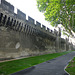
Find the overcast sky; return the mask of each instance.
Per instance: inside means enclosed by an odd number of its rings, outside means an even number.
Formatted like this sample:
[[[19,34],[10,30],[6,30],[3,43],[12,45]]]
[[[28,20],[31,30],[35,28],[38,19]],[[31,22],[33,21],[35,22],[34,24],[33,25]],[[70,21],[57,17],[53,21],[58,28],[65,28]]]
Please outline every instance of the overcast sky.
[[[46,20],[45,22],[45,18],[43,14],[44,13],[39,12],[39,9],[38,11],[36,4],[37,6],[36,0],[5,0],[7,1],[11,3],[11,4],[15,6],[15,8],[17,8],[24,12],[25,14],[31,17],[36,20],[45,25],[51,29],[53,29],[51,25],[49,25],[50,23],[49,24]]]

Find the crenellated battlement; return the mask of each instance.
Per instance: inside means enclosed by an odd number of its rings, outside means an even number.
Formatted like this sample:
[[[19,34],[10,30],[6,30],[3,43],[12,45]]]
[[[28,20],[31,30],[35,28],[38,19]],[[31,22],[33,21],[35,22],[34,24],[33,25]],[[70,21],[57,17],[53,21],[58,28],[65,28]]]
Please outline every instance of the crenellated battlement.
[[[8,1],[2,0],[1,0],[1,4],[0,7],[5,10],[11,13],[14,13],[14,6],[7,2]],[[10,10],[9,11],[9,9],[10,9]]]
[[[15,7],[6,1],[5,0],[1,0],[0,9],[1,12],[0,13],[4,14],[3,15],[4,18],[6,16],[8,20],[12,22],[13,25],[13,22],[17,23],[16,28],[18,29],[16,30],[20,29],[19,31],[21,31],[22,28],[23,31],[22,27],[25,27],[25,23],[26,24],[29,26],[27,27],[34,28],[37,30],[37,29],[43,32],[48,34],[48,35],[52,34],[51,35],[53,34],[54,37],[55,34],[51,29],[47,28],[49,30],[46,30],[46,26],[41,24],[41,22],[40,24],[37,20],[35,25],[35,20],[29,16],[28,15],[28,20],[26,20],[26,17],[27,15],[18,9],[17,10],[17,14],[14,12],[15,8]],[[42,25],[42,27],[40,26]],[[48,31],[48,32],[47,33],[47,31]],[[57,34],[58,34],[58,33],[57,32]],[[19,28],[19,27],[20,27],[20,28]]]

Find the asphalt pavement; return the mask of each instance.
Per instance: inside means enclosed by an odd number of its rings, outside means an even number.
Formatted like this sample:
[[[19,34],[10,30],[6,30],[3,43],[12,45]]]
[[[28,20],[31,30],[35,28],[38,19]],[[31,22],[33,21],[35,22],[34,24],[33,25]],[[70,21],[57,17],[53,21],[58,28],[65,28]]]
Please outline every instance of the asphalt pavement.
[[[68,63],[75,55],[75,51],[72,52],[67,54],[56,58],[42,63],[31,67],[23,70],[15,73],[10,75],[68,75],[64,70],[65,67]]]

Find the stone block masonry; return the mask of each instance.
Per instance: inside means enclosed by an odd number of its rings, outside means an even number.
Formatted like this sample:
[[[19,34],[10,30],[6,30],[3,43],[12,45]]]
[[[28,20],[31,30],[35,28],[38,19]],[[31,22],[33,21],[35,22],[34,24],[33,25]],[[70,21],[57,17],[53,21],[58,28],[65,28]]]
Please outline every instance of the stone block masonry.
[[[30,56],[45,54],[50,53],[60,52],[68,50],[71,50],[73,47],[72,42],[70,45],[67,39],[66,40],[61,38],[61,32],[59,28],[59,32],[55,30],[53,31],[50,29],[48,27],[46,31],[46,28],[43,24],[41,28],[41,22],[40,24],[37,20],[35,25],[35,20],[29,16],[28,15],[28,20],[26,20],[26,14],[21,11],[18,9],[17,8],[17,13],[18,14],[14,13],[14,6],[4,0],[0,0],[0,58],[13,58],[25,56],[25,57]]]

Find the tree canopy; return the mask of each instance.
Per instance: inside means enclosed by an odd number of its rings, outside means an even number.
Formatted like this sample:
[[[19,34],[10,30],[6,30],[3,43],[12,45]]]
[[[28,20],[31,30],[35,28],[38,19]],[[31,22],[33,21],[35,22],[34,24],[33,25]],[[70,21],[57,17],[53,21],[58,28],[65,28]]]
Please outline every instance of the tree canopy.
[[[66,30],[72,34],[71,30],[75,32],[75,23],[72,22],[75,22],[74,19],[75,21],[74,17],[75,17],[74,15],[75,11],[75,0],[37,0],[37,6],[39,10],[39,11],[44,13],[45,19],[46,20],[50,22],[52,26],[58,26],[58,24],[62,24],[65,28]]]

